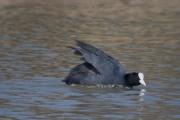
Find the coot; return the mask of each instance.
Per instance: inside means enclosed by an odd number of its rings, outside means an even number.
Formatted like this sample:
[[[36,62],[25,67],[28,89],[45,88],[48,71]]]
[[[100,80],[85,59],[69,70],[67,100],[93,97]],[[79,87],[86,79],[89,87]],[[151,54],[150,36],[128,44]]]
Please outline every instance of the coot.
[[[144,76],[143,73],[134,72],[130,73],[126,73],[123,67],[118,61],[101,50],[89,44],[85,43],[81,41],[76,41],[76,47],[71,47],[74,51],[75,54],[81,56],[82,60],[84,61],[83,63],[76,66],[71,70],[69,74],[63,81],[64,82],[69,85],[73,84],[88,85],[122,85],[125,87],[133,88],[133,86],[136,86],[141,84],[144,86],[146,86],[146,84],[144,80]]]

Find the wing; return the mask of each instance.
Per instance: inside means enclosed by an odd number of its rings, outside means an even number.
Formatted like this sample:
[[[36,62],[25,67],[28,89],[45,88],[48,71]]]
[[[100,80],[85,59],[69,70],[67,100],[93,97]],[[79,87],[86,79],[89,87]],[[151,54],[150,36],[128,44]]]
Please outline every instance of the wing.
[[[119,74],[119,72],[123,72],[124,71],[122,66],[118,61],[107,54],[101,50],[93,46],[80,41],[77,41],[77,47],[73,48],[74,50],[75,48],[75,53],[78,55],[82,56],[83,60],[88,63],[92,65],[100,74],[103,74],[107,76],[107,75],[111,75],[114,76],[115,74]]]

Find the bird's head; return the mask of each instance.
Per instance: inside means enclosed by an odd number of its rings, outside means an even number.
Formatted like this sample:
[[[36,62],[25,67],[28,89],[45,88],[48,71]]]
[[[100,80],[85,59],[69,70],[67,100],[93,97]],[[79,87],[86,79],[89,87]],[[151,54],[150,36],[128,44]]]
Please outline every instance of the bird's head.
[[[142,73],[131,72],[133,73],[129,73],[125,74],[125,86],[127,86],[131,88],[134,86],[136,86],[141,85],[146,86],[146,84],[144,80],[144,74]]]

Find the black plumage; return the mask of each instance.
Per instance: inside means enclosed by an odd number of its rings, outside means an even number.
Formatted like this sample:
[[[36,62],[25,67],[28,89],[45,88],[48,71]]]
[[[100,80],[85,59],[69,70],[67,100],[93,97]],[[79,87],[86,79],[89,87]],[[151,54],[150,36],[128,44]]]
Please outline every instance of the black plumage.
[[[138,73],[132,74],[130,73],[126,74],[124,69],[123,67],[118,61],[101,50],[93,46],[80,41],[76,41],[77,45],[76,47],[70,47],[75,50],[74,51],[76,55],[80,55],[82,58],[84,62],[84,63],[81,64],[76,66],[71,70],[69,74],[63,81],[67,84],[72,84],[91,85],[95,85],[99,84],[106,85],[122,85],[132,87],[134,83],[134,85],[139,85],[137,80],[131,81],[130,79],[136,78],[138,77]],[[125,78],[128,78],[127,83]]]

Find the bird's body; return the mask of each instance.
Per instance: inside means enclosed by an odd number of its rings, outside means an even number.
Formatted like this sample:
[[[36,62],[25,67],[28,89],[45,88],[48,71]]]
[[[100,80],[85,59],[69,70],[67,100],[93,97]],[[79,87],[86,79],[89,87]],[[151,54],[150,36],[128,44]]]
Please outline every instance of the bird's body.
[[[100,85],[98,84],[108,85],[123,84],[124,78],[118,79],[116,79],[120,77],[121,76],[117,77],[116,73],[112,73],[112,76],[107,75],[105,74],[101,74],[90,64],[86,62],[84,63],[83,63],[79,65],[78,65],[71,70],[69,75],[68,76],[65,81],[68,84],[75,84],[92,85]]]
[[[127,86],[131,87],[134,85],[131,85],[131,81],[130,82],[125,78],[131,79],[136,77],[137,75],[138,77],[138,73],[126,74],[124,69],[123,67],[118,61],[107,54],[105,53],[101,50],[91,45],[84,43],[80,41],[77,41],[77,47],[70,47],[73,48],[75,50],[75,54],[80,55],[84,61],[85,62],[81,64],[76,66],[72,69],[67,77],[63,81],[67,84],[72,84],[91,85],[120,85]],[[132,83],[136,85],[139,85],[140,83],[134,80]]]

